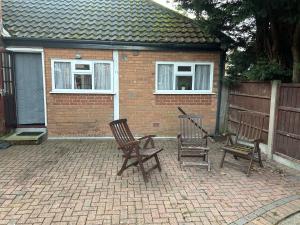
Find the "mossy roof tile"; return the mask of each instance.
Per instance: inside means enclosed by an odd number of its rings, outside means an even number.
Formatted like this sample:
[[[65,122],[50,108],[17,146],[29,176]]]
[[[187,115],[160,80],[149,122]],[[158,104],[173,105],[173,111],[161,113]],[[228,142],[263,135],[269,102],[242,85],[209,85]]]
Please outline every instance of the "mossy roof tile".
[[[13,38],[44,39],[63,39],[84,40],[109,41],[164,43],[187,44],[219,43],[219,39],[207,33],[192,20],[160,5],[150,0],[66,0],[2,0],[3,4],[3,22],[4,26]]]

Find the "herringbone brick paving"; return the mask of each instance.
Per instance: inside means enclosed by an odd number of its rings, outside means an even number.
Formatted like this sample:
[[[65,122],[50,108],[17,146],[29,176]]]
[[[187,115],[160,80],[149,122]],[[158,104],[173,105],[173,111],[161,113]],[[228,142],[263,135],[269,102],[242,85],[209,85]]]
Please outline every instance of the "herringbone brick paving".
[[[219,165],[221,154],[215,143],[211,149],[212,171],[208,172],[205,168],[194,167],[180,168],[177,159],[177,143],[176,140],[155,142],[166,149],[160,155],[162,170],[161,174],[158,170],[152,171],[149,184],[144,183],[140,172],[135,168],[126,170],[121,177],[115,176],[121,165],[121,154],[117,151],[114,141],[87,141],[83,142],[59,141],[49,141],[39,146],[14,146],[0,152],[0,224],[74,225],[87,224],[221,224],[227,224],[263,206],[281,198],[300,193],[300,180],[295,171],[289,170],[284,171],[268,163],[264,169],[260,170],[256,168],[248,179],[240,169],[228,164],[224,164],[224,169],[220,170]]]

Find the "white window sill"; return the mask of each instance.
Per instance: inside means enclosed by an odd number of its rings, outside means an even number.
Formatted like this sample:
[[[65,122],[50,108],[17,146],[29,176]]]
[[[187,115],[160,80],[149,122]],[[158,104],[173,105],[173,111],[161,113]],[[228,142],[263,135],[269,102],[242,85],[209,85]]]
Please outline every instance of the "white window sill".
[[[88,90],[53,90],[48,93],[53,94],[112,94],[110,95],[116,94],[112,91],[104,91]]]
[[[171,95],[169,94],[174,95],[215,95],[217,94],[210,91],[200,91],[202,92],[196,91],[157,91],[153,93],[155,94],[153,95]]]

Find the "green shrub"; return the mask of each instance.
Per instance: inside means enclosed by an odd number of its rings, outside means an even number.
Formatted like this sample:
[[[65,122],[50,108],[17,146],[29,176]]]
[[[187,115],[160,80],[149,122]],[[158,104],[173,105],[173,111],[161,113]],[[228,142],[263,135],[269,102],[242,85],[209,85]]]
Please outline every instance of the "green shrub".
[[[258,80],[265,81],[276,80],[280,80],[284,82],[290,82],[291,80],[292,75],[292,71],[284,68],[276,62],[274,61],[269,62],[268,60],[264,58],[259,58],[256,63],[250,66],[248,70],[244,72],[244,76],[249,80]]]

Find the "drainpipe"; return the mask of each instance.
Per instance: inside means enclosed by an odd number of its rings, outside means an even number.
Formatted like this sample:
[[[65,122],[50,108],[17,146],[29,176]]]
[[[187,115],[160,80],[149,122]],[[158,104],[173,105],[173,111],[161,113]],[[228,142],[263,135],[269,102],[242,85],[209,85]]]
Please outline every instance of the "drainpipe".
[[[0,0],[0,50],[1,52],[4,51],[4,46],[2,38],[3,25],[2,14],[2,0]]]
[[[221,106],[222,94],[223,80],[225,69],[225,62],[226,50],[222,49],[220,55],[219,71],[218,88],[217,106],[216,121],[215,131],[215,135],[219,135],[220,133],[220,116]]]

